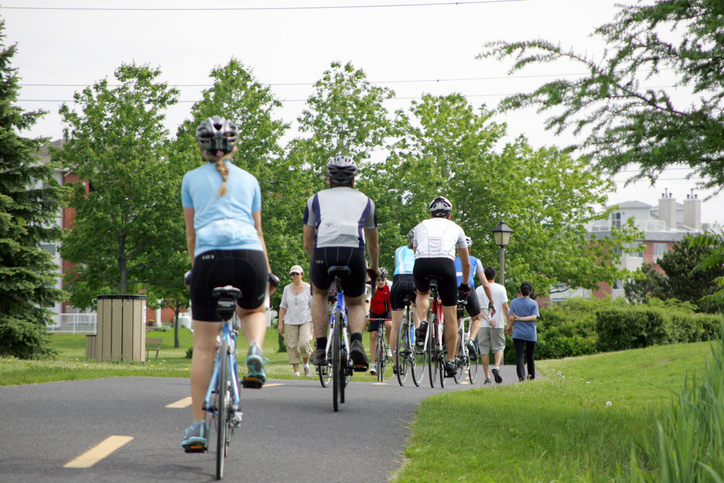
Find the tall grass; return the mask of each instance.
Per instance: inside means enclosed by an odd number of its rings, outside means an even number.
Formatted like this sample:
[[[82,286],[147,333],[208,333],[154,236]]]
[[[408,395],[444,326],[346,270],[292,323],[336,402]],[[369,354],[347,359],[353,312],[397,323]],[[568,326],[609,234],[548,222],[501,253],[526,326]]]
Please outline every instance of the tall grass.
[[[637,470],[632,473],[631,482],[659,482],[663,483],[682,482],[724,482],[724,341],[720,341],[716,347],[712,347],[711,358],[707,362],[702,379],[698,384],[694,376],[691,385],[685,380],[681,393],[673,397],[662,418],[657,424],[655,437],[647,439],[644,443],[644,467],[638,467],[636,451],[632,451],[631,466]]]

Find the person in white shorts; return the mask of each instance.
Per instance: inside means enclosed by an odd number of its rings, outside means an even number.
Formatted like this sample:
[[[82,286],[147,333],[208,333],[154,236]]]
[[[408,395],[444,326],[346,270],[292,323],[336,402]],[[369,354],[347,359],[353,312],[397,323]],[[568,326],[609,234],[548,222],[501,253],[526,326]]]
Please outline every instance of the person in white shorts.
[[[497,385],[503,382],[500,372],[500,366],[503,360],[505,345],[505,328],[509,309],[507,293],[504,286],[494,282],[496,277],[496,272],[493,267],[489,266],[484,269],[485,276],[488,282],[493,296],[495,311],[491,317],[489,309],[482,308],[482,318],[481,327],[478,333],[478,343],[485,374],[485,384],[491,384],[489,368],[489,354],[492,347],[494,355],[494,365],[492,372]],[[481,307],[488,307],[488,299],[483,286],[476,287],[476,293]]]

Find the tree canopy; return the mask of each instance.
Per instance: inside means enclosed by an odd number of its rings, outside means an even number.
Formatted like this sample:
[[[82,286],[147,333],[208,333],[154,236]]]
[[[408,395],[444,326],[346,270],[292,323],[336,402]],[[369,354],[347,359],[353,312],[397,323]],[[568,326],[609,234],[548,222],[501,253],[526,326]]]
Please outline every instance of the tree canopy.
[[[134,294],[144,290],[150,285],[166,282],[155,277],[166,273],[165,266],[186,243],[177,221],[181,210],[180,196],[180,172],[168,158],[168,134],[163,125],[166,108],[177,101],[178,91],[156,80],[161,71],[144,65],[124,64],[114,72],[119,86],[111,87],[106,79],[74,95],[79,112],[64,104],[60,111],[66,125],[66,143],[62,149],[52,151],[53,158],[78,175],[79,181],[74,184],[69,206],[75,209],[75,219],[72,229],[64,237],[61,255],[75,266],[65,277],[72,293],[71,302],[75,307],[90,307],[94,298],[100,293]]]
[[[558,134],[570,128],[581,140],[571,148],[580,148],[591,154],[594,162],[614,174],[631,165],[639,169],[633,179],[649,178],[653,183],[665,167],[680,164],[686,165],[703,178],[702,186],[719,191],[724,187],[724,114],[721,109],[724,89],[724,3],[717,0],[660,0],[651,5],[622,6],[614,19],[592,32],[606,42],[607,49],[601,58],[568,50],[550,41],[536,40],[513,42],[496,41],[485,45],[486,49],[480,56],[514,60],[510,73],[519,71],[530,65],[566,61],[581,66],[589,73],[575,80],[559,79],[544,84],[532,92],[513,95],[503,99],[499,108],[504,111],[535,106],[539,112],[550,113],[545,127]],[[651,87],[672,76],[676,79],[671,87]],[[683,99],[674,90],[687,91],[692,95]]]
[[[51,321],[51,307],[64,298],[63,292],[56,288],[58,269],[49,253],[41,248],[41,244],[60,241],[61,229],[54,221],[59,214],[62,189],[54,178],[54,165],[40,163],[37,154],[40,147],[45,140],[24,138],[18,133],[31,127],[44,112],[26,112],[14,105],[20,89],[17,71],[11,63],[17,47],[4,45],[4,22],[0,21],[0,121],[0,356],[14,356],[22,358],[42,357],[51,353],[45,328]]]

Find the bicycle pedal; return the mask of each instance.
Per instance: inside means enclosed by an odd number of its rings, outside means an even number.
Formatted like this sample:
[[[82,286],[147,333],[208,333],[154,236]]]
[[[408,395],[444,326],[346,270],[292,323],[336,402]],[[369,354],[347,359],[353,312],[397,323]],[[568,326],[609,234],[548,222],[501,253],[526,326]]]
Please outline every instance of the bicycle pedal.
[[[263,386],[263,382],[259,379],[255,377],[247,377],[242,380],[242,386],[245,388],[255,389],[259,389]]]
[[[186,453],[206,453],[209,449],[200,445],[193,445],[191,446],[184,446],[184,449]]]
[[[355,372],[365,372],[368,370],[368,366],[360,365],[356,365],[352,367]]]

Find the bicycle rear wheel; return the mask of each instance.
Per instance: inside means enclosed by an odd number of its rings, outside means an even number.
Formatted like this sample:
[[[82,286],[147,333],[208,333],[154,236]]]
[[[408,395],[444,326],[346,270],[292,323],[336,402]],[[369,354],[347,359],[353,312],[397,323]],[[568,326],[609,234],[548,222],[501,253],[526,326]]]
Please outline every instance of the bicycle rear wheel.
[[[456,371],[453,377],[455,383],[458,384],[464,379],[465,365],[465,351],[462,332],[458,331],[458,340],[459,344],[458,351],[459,352],[456,356],[454,360],[456,364]]]
[[[437,340],[437,317],[433,313],[428,323],[428,330],[429,334],[427,340],[428,361],[429,363],[428,370],[431,388],[435,388],[435,379],[436,381],[439,362]]]
[[[229,399],[228,375],[229,371],[227,355],[228,355],[228,340],[222,336],[221,344],[219,350],[219,365],[217,389],[218,393],[217,406],[217,444],[216,467],[216,477],[219,481],[223,478],[224,464],[228,442],[227,435],[227,423],[228,417],[227,410],[227,406]]]
[[[468,372],[470,383],[473,384],[476,382],[478,373],[479,363],[479,356],[471,356],[469,360],[469,365]],[[477,343],[476,345],[476,355],[477,353]]]
[[[333,374],[332,378],[333,390],[333,408],[336,413],[339,408],[339,401],[341,393],[343,390],[343,382],[344,374],[341,365],[340,349],[341,321],[341,312],[338,308],[334,316],[334,328],[332,338],[332,364]]]
[[[410,360],[411,350],[409,343],[409,321],[405,319],[402,319],[398,332],[397,347],[397,376],[400,386],[404,386],[407,376],[408,364],[408,360]]]
[[[412,368],[412,375],[414,384],[418,387],[420,386],[424,379],[427,360],[426,346],[423,339],[422,344],[422,348],[419,347],[415,338],[415,342],[411,344],[413,353],[412,354],[413,361]]]

